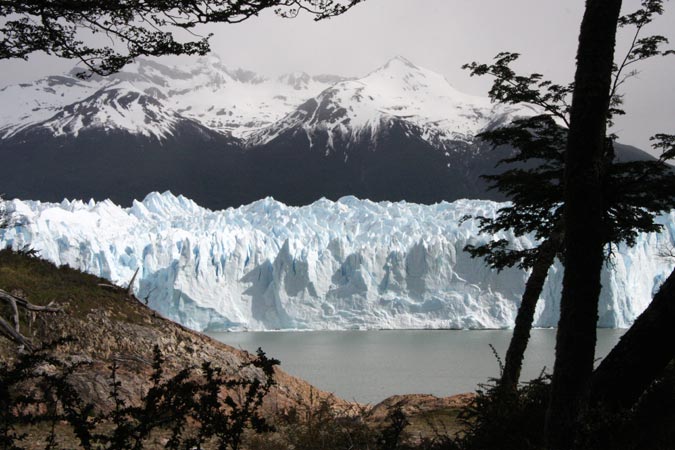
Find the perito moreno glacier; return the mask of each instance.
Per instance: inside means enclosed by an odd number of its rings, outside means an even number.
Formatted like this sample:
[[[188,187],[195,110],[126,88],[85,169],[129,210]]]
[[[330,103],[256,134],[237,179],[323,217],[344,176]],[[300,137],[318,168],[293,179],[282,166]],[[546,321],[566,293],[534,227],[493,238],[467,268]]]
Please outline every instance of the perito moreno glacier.
[[[481,259],[472,259],[462,250],[467,243],[481,242],[494,237],[478,234],[476,220],[460,221],[465,214],[493,216],[502,204],[487,201],[465,200],[428,206],[408,203],[374,202],[347,197],[335,202],[323,199],[305,207],[290,207],[269,198],[234,209],[211,212],[190,200],[170,193],[153,193],[126,209],[109,202],[64,201],[59,204],[14,200],[7,204],[21,219],[12,227],[0,232],[0,245],[16,248],[31,247],[56,264],[73,266],[125,286],[139,268],[134,288],[136,295],[162,314],[196,330],[359,329],[382,328],[511,328],[528,273],[513,268],[499,272],[487,268]],[[617,246],[603,271],[599,319],[600,327],[627,327],[644,309],[675,263],[658,255],[675,244],[675,212],[659,217],[664,226],[662,233],[641,235],[635,247]],[[557,324],[562,270],[558,263],[551,270],[536,312],[535,326],[552,327]],[[515,238],[506,234],[517,246],[532,246],[530,237]]]

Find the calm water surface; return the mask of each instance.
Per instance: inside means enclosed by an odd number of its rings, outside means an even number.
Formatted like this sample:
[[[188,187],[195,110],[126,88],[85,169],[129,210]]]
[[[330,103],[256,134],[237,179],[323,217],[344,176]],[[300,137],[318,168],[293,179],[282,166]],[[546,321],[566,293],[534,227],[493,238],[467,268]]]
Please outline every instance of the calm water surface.
[[[446,396],[475,390],[477,385],[499,374],[499,367],[490,347],[491,344],[503,358],[511,336],[511,330],[469,331],[447,330],[397,330],[393,331],[339,331],[210,333],[211,336],[229,345],[251,351],[261,347],[268,355],[281,360],[281,367],[291,374],[303,378],[318,387],[344,398],[365,403],[376,403],[394,394],[423,393]],[[533,330],[524,365],[523,379],[535,378],[544,368],[552,371],[556,329]],[[599,329],[596,358],[604,357],[626,330]]]

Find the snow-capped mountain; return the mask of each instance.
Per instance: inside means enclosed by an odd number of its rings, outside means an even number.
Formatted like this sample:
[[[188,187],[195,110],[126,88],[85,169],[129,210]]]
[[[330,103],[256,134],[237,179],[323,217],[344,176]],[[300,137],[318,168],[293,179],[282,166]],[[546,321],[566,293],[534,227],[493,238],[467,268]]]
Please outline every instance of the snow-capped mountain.
[[[98,128],[108,131],[116,129],[128,131],[133,134],[161,139],[172,133],[178,122],[185,119],[175,111],[165,107],[160,101],[138,90],[128,82],[118,84],[101,89],[85,99],[66,106],[51,118],[37,125],[52,131],[55,136],[71,135],[77,137],[82,130],[94,129]]]
[[[127,130],[131,133],[161,137],[171,130],[177,115],[197,122],[215,131],[244,139],[248,146],[264,144],[292,128],[301,127],[310,138],[320,132],[328,132],[330,144],[336,138],[367,133],[372,137],[391,120],[400,120],[416,128],[422,137],[433,145],[455,140],[471,141],[476,134],[492,123],[514,115],[532,113],[526,108],[504,107],[490,103],[489,98],[466,95],[453,88],[442,75],[419,67],[402,57],[393,58],[381,67],[362,78],[352,80],[332,75],[311,76],[303,72],[291,73],[275,78],[268,78],[243,69],[230,70],[216,57],[204,57],[188,68],[169,67],[147,60],[141,60],[106,78],[96,76],[88,80],[76,79],[77,68],[66,76],[52,76],[35,82],[5,87],[0,92],[0,128],[3,138],[8,138],[30,126],[40,125],[52,130],[55,135],[70,134],[74,136],[87,127]],[[140,96],[136,110],[128,108],[129,97]]]
[[[481,176],[496,172],[495,164],[511,151],[504,148],[495,151],[475,138],[479,132],[522,115],[532,114],[534,110],[526,105],[510,107],[491,104],[487,98],[466,95],[453,88],[444,77],[398,56],[362,78],[348,79],[333,75],[312,76],[301,72],[270,78],[242,69],[229,69],[218,58],[206,57],[187,67],[170,67],[142,59],[110,77],[80,80],[72,73],[0,89],[0,191],[11,197],[59,201],[64,197],[109,199],[126,205],[152,191],[173,190],[214,209],[242,205],[270,195],[288,204],[304,205],[323,197],[335,200],[348,194],[368,199],[430,203],[461,198],[505,199],[488,189]]]
[[[394,121],[405,123],[429,144],[442,147],[454,141],[471,142],[477,134],[492,124],[519,115],[531,114],[535,110],[525,106],[519,107],[506,107],[491,103],[489,98],[473,96],[462,93],[453,88],[442,75],[419,67],[402,57],[395,57],[381,67],[362,78],[340,82],[308,100],[282,120],[253,134],[248,141],[249,145],[265,144],[283,134],[293,132],[305,132],[312,146],[318,135],[325,134],[328,147],[332,147],[336,141],[351,143],[359,142],[361,135],[373,140],[382,128],[386,128]]]
[[[476,220],[460,221],[465,214],[491,216],[504,204],[482,201],[444,202],[429,206],[407,203],[374,202],[347,197],[334,202],[323,199],[305,207],[290,207],[268,198],[240,208],[213,212],[184,197],[154,193],[125,209],[109,201],[98,202],[64,201],[59,204],[14,200],[8,206],[26,219],[20,225],[0,232],[0,245],[18,248],[28,245],[56,264],[68,264],[126,286],[137,268],[141,268],[135,287],[138,298],[148,298],[151,307],[193,329],[340,329],[363,328],[499,328],[512,327],[527,273],[511,268],[500,272],[488,269],[481,260],[472,259],[462,249],[468,243],[483,242],[491,236],[478,235]],[[600,327],[627,327],[637,317],[673,268],[673,262],[658,256],[661,249],[675,241],[675,212],[658,219],[666,226],[660,234],[642,234],[633,248],[614,247],[612,263],[604,266],[599,314]],[[536,312],[535,325],[545,327],[557,325],[562,270],[558,264],[551,269]],[[532,246],[531,238],[501,234],[494,237],[514,240],[517,245]]]
[[[27,127],[42,124],[50,129],[57,115],[63,115],[85,103],[88,107],[81,112],[81,125],[74,121],[66,131],[61,127],[52,128],[56,135],[66,132],[75,135],[92,124],[109,129],[125,129],[132,133],[162,136],[170,129],[175,113],[218,132],[242,137],[279,119],[305,100],[344,78],[329,75],[312,76],[302,73],[285,74],[277,78],[266,78],[252,72],[241,69],[230,70],[216,57],[204,57],[188,68],[170,67],[143,59],[127,67],[123,71],[104,78],[95,76],[85,81],[76,78],[77,68],[65,76],[53,76],[30,83],[8,86],[0,91],[0,135],[7,139]],[[154,109],[147,115],[127,115],[107,114],[110,104],[136,94],[153,98],[156,109],[172,112],[158,121]],[[92,104],[92,98],[106,98],[101,105]],[[155,125],[143,124],[146,118]]]

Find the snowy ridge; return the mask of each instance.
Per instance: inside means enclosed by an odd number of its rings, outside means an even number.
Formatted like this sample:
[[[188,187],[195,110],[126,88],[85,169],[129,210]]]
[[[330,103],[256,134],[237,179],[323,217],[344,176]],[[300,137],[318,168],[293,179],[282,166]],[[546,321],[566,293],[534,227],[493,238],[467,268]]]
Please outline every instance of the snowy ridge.
[[[402,57],[395,57],[383,66],[362,78],[339,83],[306,102],[282,120],[252,135],[248,143],[254,145],[265,144],[291,129],[302,129],[312,143],[317,133],[328,133],[329,148],[334,141],[355,141],[364,135],[375,136],[379,128],[396,119],[415,129],[418,135],[431,144],[442,147],[452,141],[472,141],[475,136],[491,124],[516,115],[531,115],[535,110],[526,105],[516,107],[492,104],[489,98],[467,95],[454,89],[442,75],[417,66]]]
[[[120,72],[104,78],[95,76],[87,80],[76,79],[77,68],[63,76],[52,76],[35,82],[8,86],[0,89],[0,138],[9,138],[27,127],[48,121],[47,128],[58,134],[65,133],[75,135],[89,125],[109,129],[125,129],[132,133],[159,136],[166,135],[175,123],[171,119],[177,113],[217,132],[241,138],[280,119],[304,101],[344,78],[330,75],[311,76],[303,73],[293,73],[270,79],[243,69],[229,69],[215,56],[201,58],[190,67],[168,67],[149,60],[140,59]],[[161,119],[152,108],[146,116],[138,115],[137,120],[150,122],[138,128],[105,107],[99,112],[96,104],[89,104],[79,119],[66,121],[71,125],[63,128],[63,115],[96,97],[116,95],[123,97],[131,93],[141,93],[154,99],[159,109],[168,111],[169,122],[159,124]],[[115,100],[109,98],[108,105]]]
[[[55,136],[69,135],[76,136],[84,129],[100,128],[108,131],[118,129],[128,131],[132,133],[161,139],[172,133],[173,128],[179,121],[184,120],[178,113],[167,108],[155,99],[134,88],[129,82],[123,82],[102,89],[85,99],[67,106],[54,116],[38,125],[51,130]]]
[[[290,207],[269,198],[235,209],[215,212],[202,208],[189,199],[169,193],[153,193],[126,210],[108,201],[98,202],[64,201],[58,204],[13,200],[8,207],[24,217],[23,224],[0,232],[0,244],[18,248],[28,245],[56,264],[68,264],[125,285],[139,266],[141,270],[135,289],[140,298],[148,297],[152,308],[196,330],[239,329],[259,330],[282,329],[418,328],[511,328],[527,274],[518,270],[493,271],[461,250],[466,244],[484,241],[487,236],[477,236],[476,221],[458,222],[466,214],[494,215],[501,204],[485,201],[459,201],[428,206],[405,203],[374,202],[347,197],[336,202],[321,200],[304,207]],[[606,327],[627,327],[648,304],[654,292],[674,267],[672,263],[657,256],[659,250],[675,242],[675,212],[660,217],[665,226],[663,233],[642,235],[633,249],[618,247],[612,264],[604,269],[599,325]],[[552,269],[537,310],[535,325],[543,327],[556,326],[558,312],[561,271],[558,265]],[[514,240],[519,245],[528,246],[532,243],[526,237]]]
[[[59,112],[63,107],[77,99],[83,99],[93,94],[99,87],[71,77],[63,76],[52,76],[30,83],[11,85],[0,89],[0,138],[6,138],[11,136],[33,124],[47,120]]]
[[[0,139],[8,138],[33,125],[45,127],[57,135],[77,135],[88,128],[119,129],[135,134],[160,137],[170,134],[180,117],[194,121],[214,131],[244,140],[248,146],[265,144],[287,132],[304,132],[311,141],[328,141],[327,148],[332,149],[334,141],[348,143],[375,137],[380,129],[387,129],[393,122],[402,123],[411,133],[440,148],[451,148],[454,141],[471,142],[476,134],[490,126],[516,116],[532,114],[534,110],[527,105],[513,106],[493,105],[487,97],[472,96],[457,91],[439,74],[419,67],[402,57],[393,58],[381,67],[359,79],[350,79],[333,75],[312,76],[302,72],[289,73],[275,78],[267,78],[243,69],[229,69],[216,56],[208,56],[187,67],[168,67],[149,60],[140,59],[120,72],[105,78],[95,76],[88,80],[76,79],[77,68],[64,76],[53,76],[31,83],[10,86],[0,89]],[[134,95],[143,95],[144,100],[131,109],[114,105]],[[327,139],[317,139],[317,134],[327,134]]]

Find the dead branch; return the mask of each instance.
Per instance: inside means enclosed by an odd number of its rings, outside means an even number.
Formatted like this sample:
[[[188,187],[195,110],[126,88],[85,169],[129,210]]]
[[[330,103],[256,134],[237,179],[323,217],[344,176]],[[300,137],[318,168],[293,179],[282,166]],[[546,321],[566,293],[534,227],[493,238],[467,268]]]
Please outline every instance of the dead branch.
[[[131,297],[134,295],[133,290],[133,286],[136,278],[140,269],[140,268],[141,267],[137,268],[132,277],[127,288],[127,294],[130,298]]]
[[[5,291],[0,289],[0,299],[8,303],[12,311],[12,316],[13,326],[0,316],[0,334],[4,335],[19,346],[23,346],[25,350],[32,351],[34,347],[25,336],[21,335],[20,324],[19,307],[32,313],[40,312],[43,313],[56,313],[64,311],[59,307],[52,306],[52,303],[46,306],[35,305],[20,297],[10,294]]]
[[[138,273],[141,267],[137,268],[132,277],[125,291],[128,297],[134,297],[133,286]],[[98,286],[109,290],[116,291],[123,290],[124,288],[113,284],[103,283],[98,283]]]
[[[10,303],[10,305],[14,304],[19,307],[29,311],[53,313],[62,312],[62,308],[58,307],[51,306],[52,303],[46,306],[42,306],[33,304],[29,302],[25,299],[12,295],[1,289],[0,290],[0,299]]]

